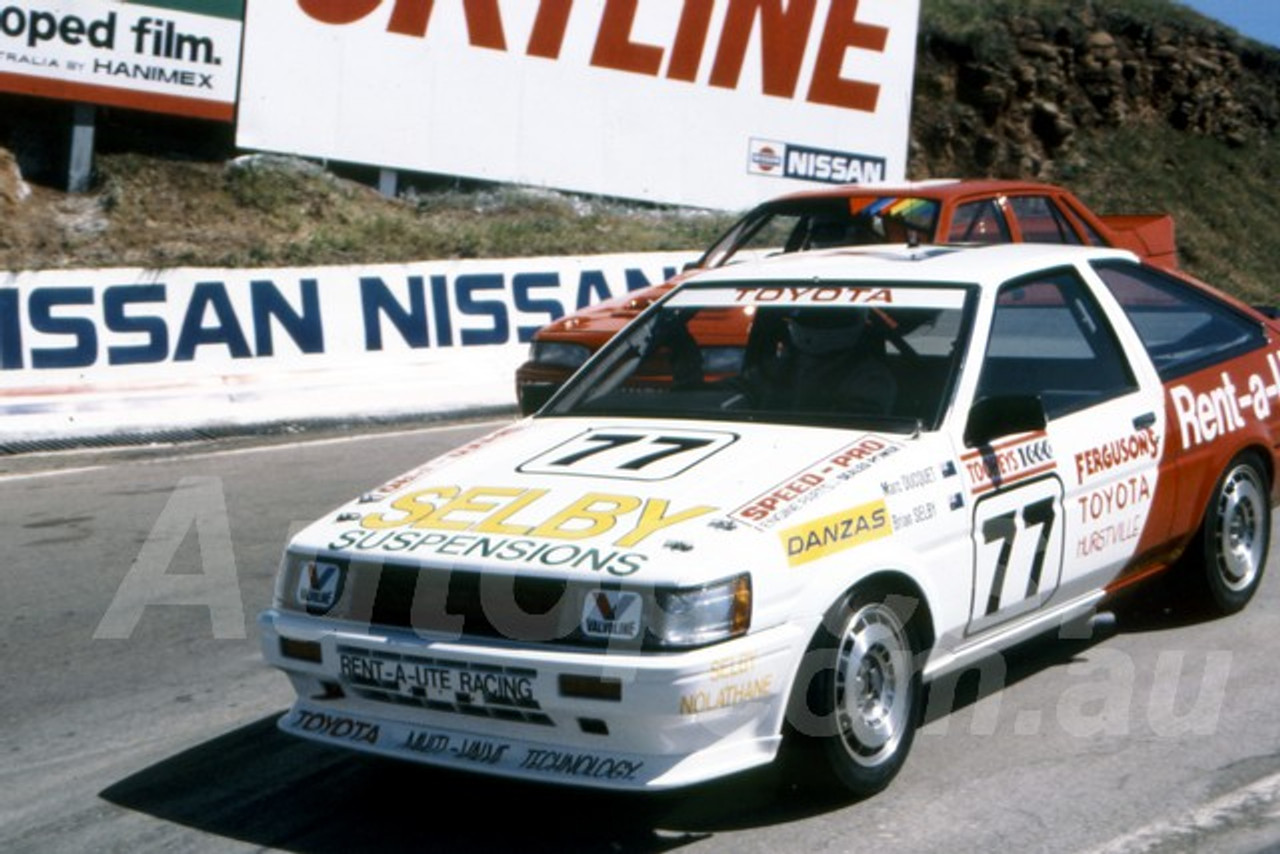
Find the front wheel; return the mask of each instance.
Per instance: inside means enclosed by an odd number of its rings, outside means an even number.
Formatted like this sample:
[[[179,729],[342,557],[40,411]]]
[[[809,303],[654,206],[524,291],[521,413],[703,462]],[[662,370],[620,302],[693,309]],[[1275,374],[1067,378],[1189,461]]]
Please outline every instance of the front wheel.
[[[1198,537],[1198,556],[1203,562],[1199,580],[1215,609],[1224,614],[1239,612],[1251,600],[1261,582],[1268,552],[1271,523],[1271,508],[1267,481],[1263,470],[1255,455],[1245,454],[1233,460],[1216,485]]]
[[[804,697],[804,707],[794,707],[792,725],[810,755],[818,754],[835,782],[854,795],[862,798],[883,790],[901,769],[913,741],[921,707],[922,681],[917,663],[918,643],[910,624],[916,601],[908,597],[854,594],[829,614],[810,648],[798,698]]]

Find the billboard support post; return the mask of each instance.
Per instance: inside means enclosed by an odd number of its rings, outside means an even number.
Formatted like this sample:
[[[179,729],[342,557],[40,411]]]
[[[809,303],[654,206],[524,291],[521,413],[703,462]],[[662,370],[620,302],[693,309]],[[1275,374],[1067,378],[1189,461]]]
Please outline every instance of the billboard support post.
[[[378,189],[381,195],[389,199],[396,199],[398,191],[398,171],[390,168],[380,168],[378,179]]]
[[[96,109],[94,105],[77,102],[73,106],[67,168],[67,190],[71,193],[83,193],[88,191],[91,187],[94,146]]]

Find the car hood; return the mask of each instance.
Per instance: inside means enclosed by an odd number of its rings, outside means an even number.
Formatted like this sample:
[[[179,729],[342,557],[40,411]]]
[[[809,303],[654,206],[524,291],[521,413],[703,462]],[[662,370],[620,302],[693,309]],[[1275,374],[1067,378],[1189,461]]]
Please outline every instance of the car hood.
[[[557,340],[574,340],[584,343],[583,338],[590,339],[594,334],[605,333],[614,334],[676,286],[702,272],[702,268],[692,267],[682,271],[666,281],[583,307],[569,315],[553,321],[540,329],[535,336],[536,341]]]
[[[824,554],[822,542],[811,551],[813,526],[839,512],[845,536],[865,543],[893,532],[886,499],[901,462],[923,457],[931,471],[941,472],[937,437],[914,438],[866,431],[705,422],[536,418],[522,420],[433,460],[349,502],[304,530],[290,545],[293,551],[399,564],[602,580],[627,578],[642,583],[699,584],[754,566],[804,563]]]

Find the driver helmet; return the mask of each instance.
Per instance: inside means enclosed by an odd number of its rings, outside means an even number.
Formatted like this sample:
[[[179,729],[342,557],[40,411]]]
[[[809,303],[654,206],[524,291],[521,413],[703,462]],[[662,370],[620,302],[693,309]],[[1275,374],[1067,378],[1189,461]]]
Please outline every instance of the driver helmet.
[[[823,310],[800,312],[785,319],[788,339],[793,347],[800,352],[811,355],[825,355],[856,348],[865,328],[865,313],[861,310],[852,310],[843,307]]]

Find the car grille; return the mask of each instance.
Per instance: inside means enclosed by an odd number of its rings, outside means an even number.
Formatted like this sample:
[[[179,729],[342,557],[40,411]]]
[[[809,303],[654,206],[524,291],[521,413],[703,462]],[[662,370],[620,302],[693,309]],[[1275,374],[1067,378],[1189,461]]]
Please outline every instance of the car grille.
[[[580,627],[584,601],[594,591],[615,587],[590,578],[571,583],[561,578],[542,578],[498,573],[324,559],[344,572],[344,591],[337,606],[323,615],[374,627],[415,631],[431,635],[433,639],[479,638],[598,647],[603,642],[583,636]],[[295,601],[288,606],[303,609]]]
[[[383,566],[375,569],[376,580],[364,578],[357,581],[357,586],[377,585],[370,612],[370,622],[375,625],[473,637],[506,638],[523,641],[547,641],[560,639],[577,629],[567,583],[561,579],[536,579],[508,576],[491,576],[483,583],[479,572],[424,570],[415,567]]]

